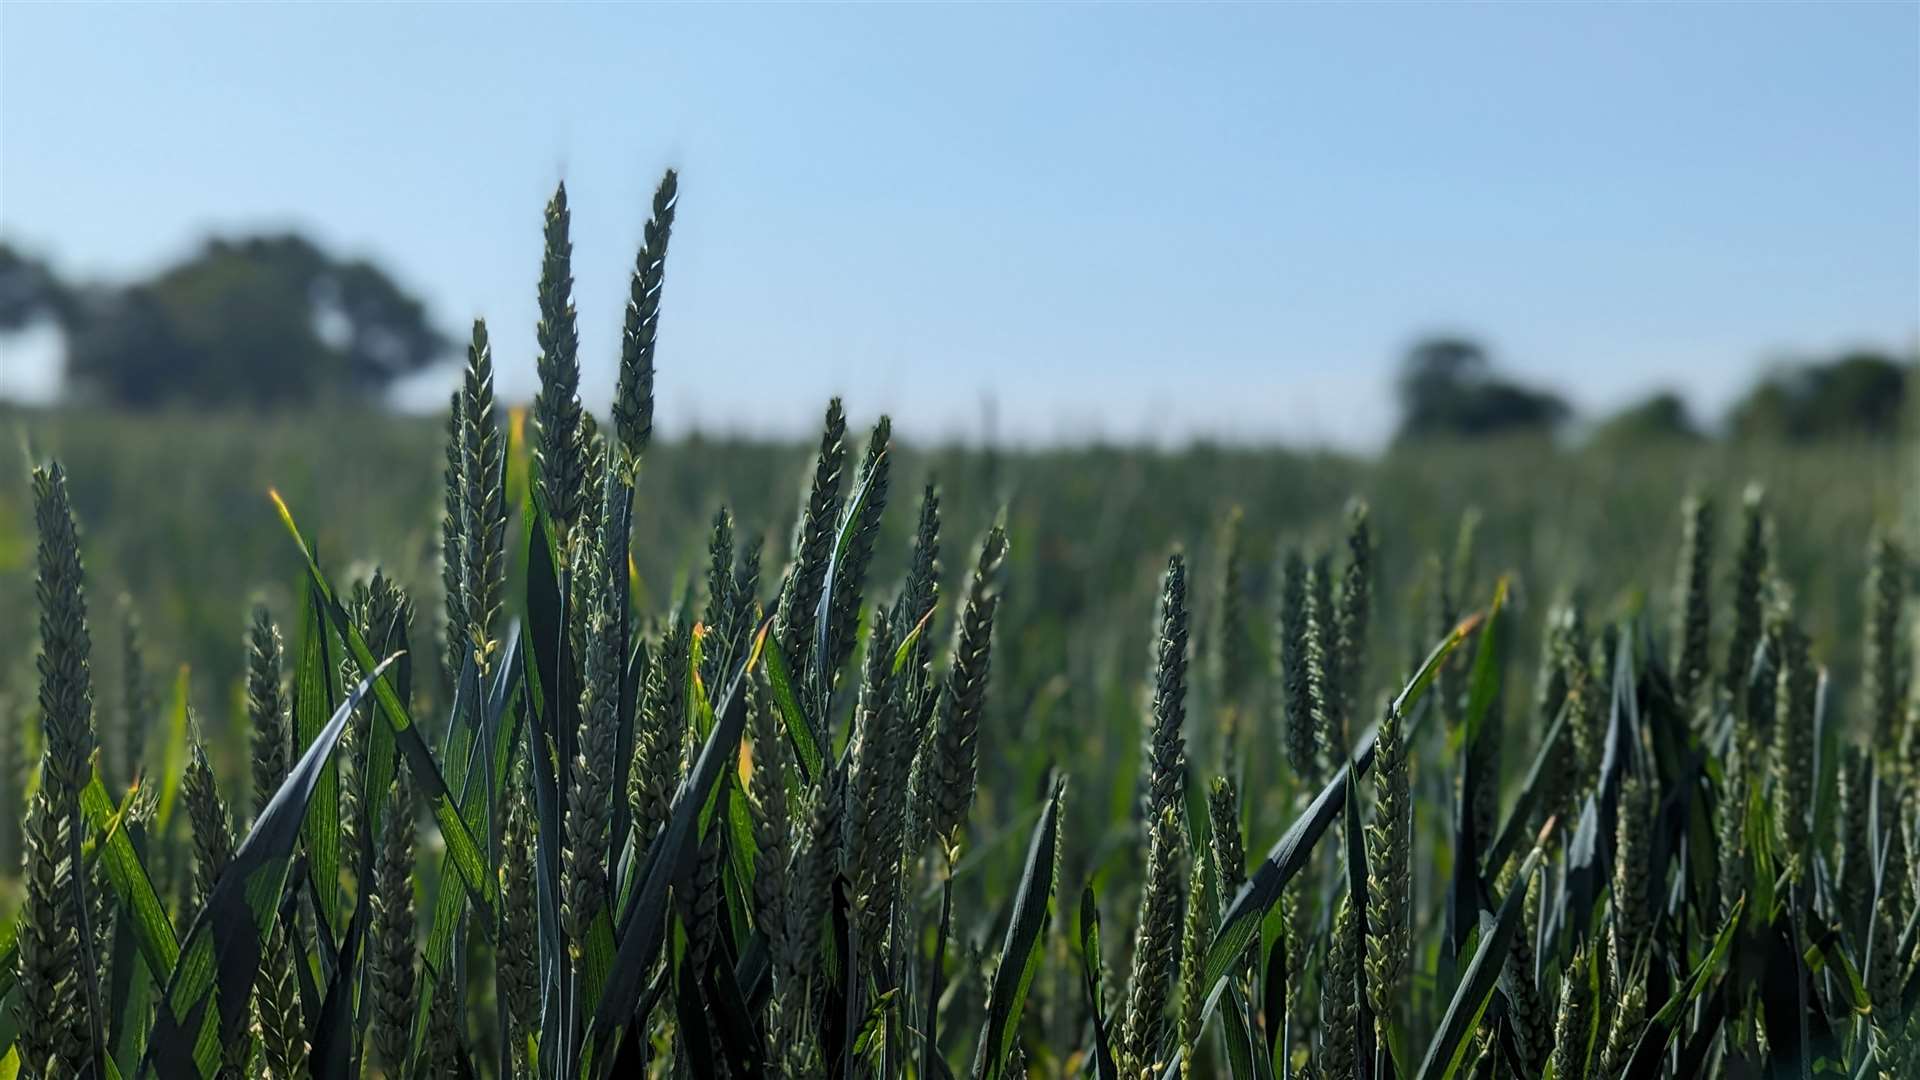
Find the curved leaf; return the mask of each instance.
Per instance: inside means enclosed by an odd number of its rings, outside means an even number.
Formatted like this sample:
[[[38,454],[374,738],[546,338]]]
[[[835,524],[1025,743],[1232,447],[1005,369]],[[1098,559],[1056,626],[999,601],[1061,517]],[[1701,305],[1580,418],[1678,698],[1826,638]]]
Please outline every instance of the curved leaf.
[[[1416,1080],[1448,1080],[1460,1066],[1468,1035],[1475,1029],[1493,995],[1522,918],[1526,885],[1545,857],[1542,847],[1554,823],[1549,822],[1515,879],[1490,926],[1483,927],[1479,943],[1416,1075]]]
[[[1054,780],[1049,803],[1034,831],[988,1000],[987,1016],[973,1072],[977,1080],[999,1080],[1017,1039],[1019,1020],[1032,979],[1042,959],[1045,929],[1049,925],[1058,839],[1058,820],[1066,782],[1063,776]]]
[[[292,769],[233,854],[188,931],[181,958],[166,985],[141,1071],[168,1080],[214,1077],[222,1049],[243,1027],[267,928],[277,914],[290,858],[318,780],[355,708],[396,658],[390,659],[368,667],[370,673],[346,699]]]

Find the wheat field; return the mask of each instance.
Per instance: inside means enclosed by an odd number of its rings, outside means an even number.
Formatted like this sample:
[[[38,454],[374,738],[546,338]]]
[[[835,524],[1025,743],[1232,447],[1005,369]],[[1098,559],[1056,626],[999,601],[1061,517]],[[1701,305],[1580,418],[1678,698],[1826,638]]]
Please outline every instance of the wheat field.
[[[653,379],[678,178],[666,174],[634,265],[610,413],[583,407],[566,189],[545,209],[536,400],[503,408],[486,324],[474,324],[463,379],[437,427],[395,420],[334,454],[305,427],[161,417],[107,439],[99,416],[23,414],[32,476],[0,494],[0,600],[22,615],[0,631],[0,856],[10,868],[0,941],[0,1075],[39,1077],[1074,1077],[1391,1078],[1909,1077],[1920,1073],[1920,884],[1909,852],[1920,807],[1906,452],[1879,446],[1530,453],[1452,447],[1370,463],[1330,454],[1098,448],[1021,453],[897,443],[887,417],[856,425],[834,398],[804,461],[777,444],[654,440]]]

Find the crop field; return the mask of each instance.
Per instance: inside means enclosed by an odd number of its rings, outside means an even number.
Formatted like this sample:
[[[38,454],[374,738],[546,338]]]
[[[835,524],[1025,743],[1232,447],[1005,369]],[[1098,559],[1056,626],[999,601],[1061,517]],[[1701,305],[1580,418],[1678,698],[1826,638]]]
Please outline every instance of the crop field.
[[[666,175],[635,264],[610,412],[583,408],[577,325],[574,306],[565,190],[546,207],[536,400],[505,408],[485,324],[474,325],[461,385],[438,420],[304,414],[270,417],[17,410],[0,414],[27,453],[0,491],[0,950],[0,1077],[788,1077],[1403,1078],[1906,1077],[1920,1075],[1920,699],[1913,690],[1912,452],[1883,442],[1791,448],[1732,442],[1580,450],[1543,442],[1445,445],[1359,457],[1225,446],[1024,450],[919,443],[859,401],[793,402],[795,416],[822,416],[815,444],[654,437],[653,382],[677,182]]]

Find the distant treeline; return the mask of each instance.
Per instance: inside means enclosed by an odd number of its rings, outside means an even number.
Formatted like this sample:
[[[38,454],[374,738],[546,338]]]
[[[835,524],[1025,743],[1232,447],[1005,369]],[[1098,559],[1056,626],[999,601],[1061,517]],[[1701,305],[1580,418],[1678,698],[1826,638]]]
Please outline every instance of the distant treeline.
[[[1873,351],[1853,351],[1828,359],[1783,366],[1768,373],[1732,406],[1724,420],[1724,434],[1731,439],[1805,442],[1841,439],[1892,439],[1899,434],[1906,407],[1905,389],[1915,363]],[[1421,342],[1408,351],[1399,385],[1403,415],[1396,442],[1533,433],[1554,435],[1576,419],[1572,406],[1554,392],[1521,384],[1497,372],[1480,344],[1462,338],[1433,338]],[[1588,438],[1597,444],[1622,446],[1653,441],[1700,442],[1708,433],[1679,394],[1664,390],[1594,423]]]
[[[398,378],[451,358],[449,341],[435,326],[423,303],[370,261],[335,258],[304,236],[286,234],[213,241],[150,278],[122,285],[65,282],[37,258],[0,242],[0,333],[50,319],[64,331],[66,398],[132,408],[190,405],[270,406],[344,399],[376,399]],[[1905,389],[1915,358],[1857,351],[1774,369],[1737,401],[1719,425],[1703,424],[1676,393],[1661,392],[1586,427],[1590,439],[1604,444],[1704,440],[1711,425],[1731,438],[1797,442],[1895,437],[1905,416]],[[1435,337],[1413,345],[1404,361],[1398,389],[1403,413],[1395,442],[1562,433],[1576,420],[1574,408],[1558,394],[1516,381],[1495,369],[1484,345],[1467,338]]]

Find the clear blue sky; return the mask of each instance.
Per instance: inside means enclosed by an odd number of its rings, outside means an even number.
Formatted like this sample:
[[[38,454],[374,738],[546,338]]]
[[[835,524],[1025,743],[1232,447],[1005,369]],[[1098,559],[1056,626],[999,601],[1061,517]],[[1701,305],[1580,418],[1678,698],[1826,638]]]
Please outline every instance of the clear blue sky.
[[[666,429],[806,430],[829,393],[844,392],[857,418],[890,409],[908,438],[972,432],[990,390],[1006,433],[1028,438],[1191,435],[1370,445],[1389,430],[1397,354],[1421,331],[1455,328],[1484,337],[1506,368],[1557,386],[1591,410],[1670,384],[1711,416],[1768,359],[1862,344],[1908,349],[1920,333],[1920,4],[879,7],[35,6],[0,4],[0,234],[50,257],[65,274],[119,278],[151,271],[213,232],[297,224],[340,251],[377,257],[457,335],[475,313],[490,320],[508,394],[531,393],[540,208],[560,178],[571,193],[587,398],[601,408],[609,397],[624,288],[654,179],[670,163],[684,175],[661,334],[660,415]],[[46,343],[16,340],[0,360],[20,384]],[[444,383],[410,390],[430,402]]]

